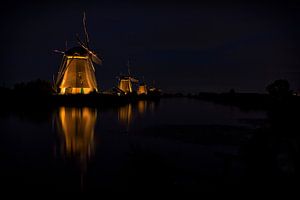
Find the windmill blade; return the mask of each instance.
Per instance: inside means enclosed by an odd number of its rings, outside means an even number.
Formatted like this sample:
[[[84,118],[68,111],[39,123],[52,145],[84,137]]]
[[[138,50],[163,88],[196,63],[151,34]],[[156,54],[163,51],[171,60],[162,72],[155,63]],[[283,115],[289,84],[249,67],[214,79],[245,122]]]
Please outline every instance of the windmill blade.
[[[52,78],[53,78],[52,82],[53,80],[52,85],[52,87],[56,94],[57,92],[57,87],[55,79],[55,76],[54,73]]]
[[[130,76],[131,74],[130,71],[131,73],[130,68],[130,63],[128,58],[127,65],[128,75]]]
[[[138,83],[140,81],[138,79],[131,77],[130,76],[130,81],[134,83]]]
[[[69,50],[68,49],[68,43],[66,39],[65,44],[65,51]]]
[[[55,75],[53,73],[52,78],[52,83],[54,88],[56,88],[56,86]]]
[[[83,16],[83,24],[85,36],[85,43],[88,49],[89,47],[89,41],[90,43],[89,38],[87,30],[86,19],[86,15],[84,11]]]
[[[102,60],[86,46],[85,45],[80,39],[78,34],[76,34],[76,37],[79,45],[87,51],[91,57],[92,60],[95,64],[102,65]]]
[[[77,38],[78,43],[80,46],[84,46],[84,48],[86,48],[84,44],[81,40],[77,32],[76,36],[76,40]]]
[[[65,54],[65,52],[60,50],[53,50],[53,52],[61,54]]]
[[[88,52],[91,57],[92,61],[97,64],[101,65],[102,64],[102,60],[94,53],[90,50],[81,42],[79,38],[78,39],[78,44]]]
[[[55,75],[53,74],[52,79],[54,86],[55,84]]]
[[[56,79],[57,81],[60,77],[60,75],[62,71],[64,68],[64,67],[66,60],[64,55],[63,58],[61,62],[57,76],[56,75]]]
[[[100,65],[102,65],[102,61],[97,55],[92,52],[90,53],[91,55],[92,61],[97,64]]]
[[[89,61],[94,72],[95,72],[95,67],[94,69],[93,63],[90,59]]]
[[[141,80],[142,84],[146,85],[145,78],[146,77],[142,76],[142,82]]]

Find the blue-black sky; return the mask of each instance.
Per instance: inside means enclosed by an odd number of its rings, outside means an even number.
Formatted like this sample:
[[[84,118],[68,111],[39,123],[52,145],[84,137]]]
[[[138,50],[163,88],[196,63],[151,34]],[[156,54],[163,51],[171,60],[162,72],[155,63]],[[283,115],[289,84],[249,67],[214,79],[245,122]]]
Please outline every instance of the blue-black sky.
[[[284,78],[290,81],[292,89],[300,90],[300,5],[290,2],[273,3],[243,2],[235,3],[207,2],[197,3],[189,1],[176,2],[170,1],[106,1],[77,1],[65,2],[54,1],[42,2],[18,2],[12,1],[1,9],[1,49],[0,76],[1,84],[12,85],[17,82],[33,80],[38,78],[52,80],[52,75],[56,74],[61,60],[61,56],[52,52],[56,49],[64,50],[67,39],[69,48],[76,45],[76,32],[83,36],[82,25],[82,13],[86,10],[88,29],[91,41],[91,47],[105,59],[103,65],[96,67],[96,75],[100,89],[107,89],[116,84],[116,76],[121,72],[127,72],[126,62],[130,59],[132,73],[139,77],[144,76],[146,81],[154,80],[160,87],[166,91],[196,92],[201,91],[227,91],[233,87],[236,91],[251,92],[264,92],[266,85],[276,79]]]

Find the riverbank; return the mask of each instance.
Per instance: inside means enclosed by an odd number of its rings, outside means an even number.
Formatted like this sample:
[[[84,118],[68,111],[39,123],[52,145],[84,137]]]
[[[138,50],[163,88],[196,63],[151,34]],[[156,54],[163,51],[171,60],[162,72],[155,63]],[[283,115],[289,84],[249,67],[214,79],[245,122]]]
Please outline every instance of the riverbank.
[[[233,92],[225,93],[215,93],[201,92],[196,95],[188,95],[189,98],[195,99],[212,102],[219,104],[231,106],[236,106],[245,111],[250,110],[271,110],[276,109],[282,107],[291,109],[300,110],[300,96],[291,95],[282,97],[280,96],[273,96],[268,94],[258,93],[231,93]]]

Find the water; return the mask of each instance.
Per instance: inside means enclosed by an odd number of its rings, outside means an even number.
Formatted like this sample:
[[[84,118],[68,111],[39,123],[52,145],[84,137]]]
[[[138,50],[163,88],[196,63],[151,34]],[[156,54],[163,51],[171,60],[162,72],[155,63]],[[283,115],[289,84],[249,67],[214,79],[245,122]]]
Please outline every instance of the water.
[[[238,108],[223,106],[197,100],[181,98],[174,98],[157,101],[143,101],[109,109],[100,109],[84,107],[78,108],[61,107],[44,114],[16,113],[7,113],[0,118],[1,136],[0,148],[1,156],[1,179],[4,184],[3,189],[11,189],[26,190],[34,188],[47,192],[56,191],[113,191],[162,190],[177,189],[187,191],[213,191],[241,184],[244,172],[243,162],[228,160],[227,157],[233,157],[239,154],[240,147],[267,118],[266,112],[260,111],[242,112]]]

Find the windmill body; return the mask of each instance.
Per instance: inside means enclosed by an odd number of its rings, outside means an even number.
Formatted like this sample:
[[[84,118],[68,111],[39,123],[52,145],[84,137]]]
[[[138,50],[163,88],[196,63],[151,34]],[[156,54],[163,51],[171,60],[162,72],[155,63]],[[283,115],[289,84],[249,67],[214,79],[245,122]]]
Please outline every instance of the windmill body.
[[[132,93],[133,93],[133,84],[134,84],[138,83],[138,79],[137,79],[132,76],[131,77],[130,68],[129,59],[127,64],[128,70],[128,75],[121,75],[119,78],[118,88],[117,89],[122,92],[122,93],[126,95]]]
[[[94,68],[93,63],[88,52],[84,48],[80,47],[75,47],[68,50],[64,55],[62,63],[58,76],[57,83],[59,90],[59,94],[87,94],[92,92],[96,92],[98,91]]]
[[[137,92],[138,95],[147,95],[148,93],[148,89],[146,84],[145,81],[144,77],[143,76],[143,81],[139,86]]]
[[[130,78],[131,77],[126,76],[122,76],[119,81],[119,83],[118,87],[121,91],[125,93],[125,94],[132,93],[133,89],[132,91],[132,84]]]
[[[118,88],[120,90],[125,94],[129,94],[133,92],[133,83],[137,83],[138,81],[138,80],[134,78],[129,75],[130,76],[121,76],[119,81]]]
[[[142,84],[140,85],[139,85],[137,93],[139,95],[147,95],[148,92],[146,84]]]

